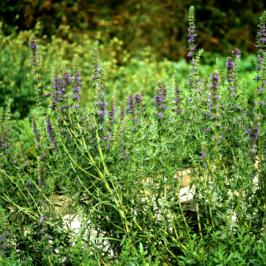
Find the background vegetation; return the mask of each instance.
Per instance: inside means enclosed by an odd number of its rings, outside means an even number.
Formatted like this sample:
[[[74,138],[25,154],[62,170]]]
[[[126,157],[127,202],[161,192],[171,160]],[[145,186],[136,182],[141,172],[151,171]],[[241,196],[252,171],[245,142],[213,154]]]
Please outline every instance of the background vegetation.
[[[200,47],[211,52],[218,52],[222,54],[228,54],[235,47],[245,51],[254,52],[254,45],[256,33],[257,17],[266,7],[264,1],[256,0],[230,0],[226,1],[214,0],[176,1],[168,0],[164,1],[156,0],[137,1],[133,0],[116,0],[108,1],[104,0],[90,1],[80,0],[76,1],[70,0],[65,1],[39,0],[30,1],[26,0],[19,1],[5,0],[0,3],[0,16],[4,24],[4,32],[9,33],[13,31],[29,30],[36,26],[38,20],[41,24],[41,36],[45,35],[50,38],[54,35],[59,36],[70,42],[77,42],[85,32],[94,40],[97,38],[107,42],[115,36],[122,41],[122,48],[132,53],[137,53],[148,45],[154,54],[159,58],[165,57],[175,61],[186,54],[186,16],[189,5],[194,4],[197,11],[196,19],[200,35],[198,40]],[[67,31],[63,30],[67,27]]]

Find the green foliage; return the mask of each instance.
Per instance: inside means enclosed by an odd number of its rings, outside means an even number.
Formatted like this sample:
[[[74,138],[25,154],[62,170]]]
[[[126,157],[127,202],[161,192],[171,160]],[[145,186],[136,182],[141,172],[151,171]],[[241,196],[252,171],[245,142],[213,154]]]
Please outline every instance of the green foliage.
[[[265,162],[265,106],[259,101],[265,95],[258,90],[254,77],[258,74],[252,68],[255,56],[250,56],[242,61],[239,55],[234,56],[232,81],[227,80],[226,59],[221,57],[214,58],[200,48],[189,65],[184,60],[176,63],[165,60],[158,63],[143,51],[133,58],[123,49],[121,42],[116,38],[106,47],[96,44],[92,55],[87,51],[94,45],[88,36],[83,36],[84,44],[70,43],[55,36],[47,46],[42,39],[35,45],[32,32],[25,32],[17,36],[1,37],[7,44],[6,49],[7,55],[15,56],[14,45],[18,45],[18,51],[24,51],[30,42],[34,59],[21,64],[20,70],[25,74],[25,91],[16,93],[17,87],[12,82],[8,83],[15,90],[4,93],[0,115],[0,263],[7,265],[220,265],[264,265],[266,257]],[[12,113],[15,103],[19,105],[24,101],[28,101],[30,111],[23,110],[19,121]],[[229,89],[232,83],[235,87],[236,95],[232,96]],[[265,85],[265,77],[259,71],[261,86]],[[13,67],[2,61],[4,72]],[[184,200],[184,188],[189,192]],[[6,92],[5,82],[0,89]],[[97,56],[103,52],[103,61]],[[80,86],[82,99],[78,98]],[[19,63],[15,59],[14,69]]]

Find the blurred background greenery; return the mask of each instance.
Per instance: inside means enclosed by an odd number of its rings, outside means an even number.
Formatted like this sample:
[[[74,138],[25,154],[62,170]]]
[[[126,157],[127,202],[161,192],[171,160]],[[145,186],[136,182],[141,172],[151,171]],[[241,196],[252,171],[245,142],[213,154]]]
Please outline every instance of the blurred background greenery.
[[[204,74],[209,74],[213,66],[220,68],[217,64],[217,57],[220,65],[225,66],[226,57],[230,55],[233,48],[238,47],[244,55],[240,71],[246,71],[250,77],[250,84],[246,84],[245,88],[252,88],[255,66],[255,43],[258,20],[259,16],[266,7],[266,2],[259,0],[200,0],[196,1],[182,0],[89,0],[67,0],[63,1],[45,0],[2,0],[0,6],[0,106],[11,100],[12,111],[14,116],[21,118],[28,116],[34,104],[34,86],[31,71],[29,41],[33,38],[37,38],[42,68],[40,73],[44,90],[49,90],[50,79],[56,69],[67,70],[76,66],[81,70],[82,78],[82,98],[83,104],[88,103],[93,95],[91,83],[93,60],[92,52],[95,40],[99,40],[100,57],[104,66],[107,91],[107,95],[117,98],[120,102],[130,93],[141,92],[150,99],[159,80],[166,81],[170,87],[174,77],[181,85],[186,86],[185,78],[189,70],[186,60],[187,18],[188,9],[191,4],[195,5],[198,33],[198,46],[204,48],[205,52],[201,62],[204,66],[201,69]]]
[[[228,54],[234,46],[247,51],[254,51],[254,43],[256,32],[257,19],[259,15],[266,7],[266,2],[261,0],[163,0],[147,0],[143,1],[137,0],[69,0],[60,1],[48,0],[3,0],[0,4],[0,15],[4,25],[3,29],[6,34],[15,31],[34,29],[38,20],[41,24],[41,34],[50,38],[54,35],[59,36],[72,42],[81,37],[85,31],[92,39],[99,38],[103,40],[110,40],[115,36],[123,42],[123,48],[134,53],[143,47],[150,46],[157,57],[165,57],[174,60],[186,54],[186,16],[189,5],[195,4],[198,29],[200,33],[199,38],[199,45],[207,50],[224,54]],[[65,32],[63,26],[69,26],[69,32]]]

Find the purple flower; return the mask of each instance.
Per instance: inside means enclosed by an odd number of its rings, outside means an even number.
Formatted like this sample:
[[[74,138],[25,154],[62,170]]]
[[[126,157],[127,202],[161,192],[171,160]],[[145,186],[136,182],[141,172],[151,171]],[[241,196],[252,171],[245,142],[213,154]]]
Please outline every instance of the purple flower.
[[[56,143],[54,137],[54,131],[52,127],[51,121],[49,116],[47,116],[46,121],[46,131],[51,144],[52,144],[52,147],[55,148]]]
[[[236,49],[233,49],[232,53],[235,57],[240,58],[241,56],[241,52],[238,48],[234,48]]]
[[[205,152],[201,152],[200,157],[201,160],[205,160],[205,159],[207,155]]]
[[[105,117],[106,111],[106,105],[104,91],[105,88],[103,84],[102,85],[101,83],[99,88],[97,98],[98,96],[98,101],[96,101],[97,112],[100,123],[103,123]]]
[[[257,46],[260,50],[265,51],[266,45],[266,12],[265,10],[260,19],[259,28],[257,35]]]
[[[155,113],[159,121],[165,116],[163,115],[166,109],[166,100],[167,92],[165,87],[164,84],[160,83],[158,85],[158,90],[157,88],[156,95],[154,97],[154,105],[156,112],[157,113]]]
[[[235,61],[231,58],[229,57],[226,64],[227,72],[227,80],[229,83],[229,89],[231,92],[231,96],[234,97],[236,96],[236,81],[237,83],[235,72]]]
[[[36,50],[37,49],[37,45],[35,40],[32,40],[31,45],[31,49]]]
[[[124,106],[122,106],[120,112],[120,121],[123,122],[125,118],[126,112],[126,107]]]
[[[142,102],[142,98],[143,99],[141,94],[136,94],[137,95],[134,95],[135,101],[138,105],[139,104]]]
[[[105,117],[106,105],[107,104],[103,101],[100,101],[99,103],[98,101],[99,111],[98,109],[98,114],[102,119],[103,121]]]
[[[112,103],[112,106],[110,111],[109,112],[109,119],[111,123],[112,126],[115,120],[116,107],[114,103]]]
[[[98,110],[98,114],[103,120],[105,116],[105,111],[104,110],[100,110],[99,112]]]
[[[257,57],[257,70],[259,71],[263,70],[263,63],[264,59],[263,56],[259,55]]]
[[[231,57],[229,57],[227,61],[227,70],[229,71],[233,70],[234,64],[234,63]]]
[[[47,219],[45,215],[43,214],[41,214],[39,221],[40,224],[43,224],[46,220]]]
[[[210,105],[209,103],[209,108],[213,116],[216,112],[218,107],[217,104],[217,103],[219,100],[219,96],[217,92],[219,84],[219,77],[218,73],[213,73],[211,76],[210,90],[211,90],[209,98]]]
[[[217,73],[213,73],[211,76],[211,83],[210,87],[212,90],[216,90],[218,87],[219,78],[219,74]]]
[[[180,98],[181,92],[180,88],[176,85],[176,82],[175,84],[175,90],[174,88],[175,94],[174,102],[175,106],[175,110],[174,110],[176,114],[180,113],[180,104],[181,96]]]
[[[265,104],[264,100],[260,100],[258,103],[261,107],[265,105]]]
[[[79,71],[76,71],[75,76],[75,84],[72,89],[72,96],[74,103],[75,104],[71,107],[74,109],[78,109],[80,107],[79,103],[80,95],[80,88],[81,84],[80,73]]]
[[[257,91],[259,92],[257,93],[261,95],[262,93],[263,95],[264,89],[263,87],[258,87]]]
[[[254,128],[250,130],[250,135],[252,143],[252,148],[251,150],[254,155],[256,152],[257,144],[259,136],[259,128],[257,127]]]
[[[66,72],[64,75],[64,77],[65,83],[69,83],[70,81],[70,77],[69,73]]]
[[[128,96],[127,102],[128,104],[128,112],[129,114],[133,114],[134,116],[134,112],[135,106],[136,101],[134,96]]]
[[[31,61],[33,67],[36,67],[37,66],[39,61],[38,60],[38,48],[37,44],[35,40],[32,40],[30,44],[31,52],[32,56]]]

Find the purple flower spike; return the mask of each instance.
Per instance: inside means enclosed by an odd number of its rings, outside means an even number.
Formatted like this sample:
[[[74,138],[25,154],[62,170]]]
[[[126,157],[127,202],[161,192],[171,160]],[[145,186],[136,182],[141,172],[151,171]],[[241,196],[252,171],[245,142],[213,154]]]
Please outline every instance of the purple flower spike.
[[[181,91],[179,87],[177,86],[176,81],[174,87],[175,96],[174,100],[175,108],[174,110],[176,114],[179,114],[181,110],[180,111],[181,107],[180,109],[181,93]]]
[[[37,45],[35,40],[34,39],[31,43],[31,47],[34,51],[35,50],[37,49]]]
[[[97,103],[96,101],[97,112],[100,124],[101,123],[103,123],[105,118],[106,109],[106,105],[104,91],[105,88],[103,84],[100,84],[100,86],[98,90],[98,96],[97,94],[98,99]]]
[[[188,31],[188,52],[187,57],[190,59],[192,59],[196,51],[197,43],[196,45],[197,35],[195,23],[195,11],[194,6],[191,6],[189,10],[189,16],[188,20],[189,24]]]
[[[125,118],[126,112],[126,107],[124,106],[122,106],[120,112],[120,121],[123,122]]]
[[[142,98],[143,99],[141,94],[137,94],[133,97],[135,98],[135,102],[139,104],[142,102]]]
[[[215,73],[211,75],[211,89],[215,89],[215,91],[218,87],[219,77],[218,73]]]
[[[65,73],[64,75],[64,79],[66,83],[69,83],[70,82],[70,78],[69,73]]]
[[[207,155],[205,152],[201,152],[200,157],[200,158],[202,161],[205,160],[205,159]]]
[[[260,100],[258,103],[261,107],[265,105],[265,104],[264,100]]]
[[[257,144],[259,136],[259,129],[257,126],[255,129],[254,127],[251,131],[250,129],[250,135],[252,143],[252,147],[251,150],[252,154],[255,154],[257,150]]]
[[[41,214],[39,221],[40,224],[43,224],[46,220],[47,219],[45,215],[43,214]]]
[[[154,106],[156,111],[156,115],[158,119],[158,120],[162,120],[163,116],[164,118],[164,113],[166,109],[166,98],[167,94],[165,86],[161,83],[160,84],[159,82],[158,87],[156,94],[157,93],[154,97]]]
[[[227,71],[229,72],[233,70],[234,66],[234,62],[233,62],[232,58],[229,57],[227,61],[226,68],[227,66]]]
[[[112,126],[115,120],[116,106],[113,104],[112,103],[112,107],[110,111],[109,112],[109,119],[111,123]]]
[[[263,94],[264,90],[264,88],[263,87],[259,87],[257,90],[259,95]]]
[[[235,57],[240,58],[241,56],[241,51],[237,48],[235,48],[232,52],[232,53]]]
[[[136,101],[135,103],[135,97],[133,96],[129,96],[127,100],[128,106],[128,113],[130,114],[134,114],[135,105]]]
[[[105,116],[105,111],[101,110],[102,111],[98,111],[98,114],[103,120]]]
[[[80,105],[79,106],[80,92],[80,88],[81,84],[80,73],[79,71],[76,71],[75,76],[75,85],[72,89],[72,96],[74,103],[75,104],[71,107],[74,109],[78,109]]]
[[[33,67],[36,67],[37,66],[39,61],[38,58],[38,48],[37,44],[35,40],[32,40],[30,44],[30,45],[32,56],[31,62]]]
[[[46,131],[51,144],[52,144],[52,147],[55,148],[56,144],[54,137],[54,132],[52,126],[51,121],[49,116],[47,116],[46,121]]]
[[[218,106],[217,108],[217,104],[219,100],[219,96],[217,92],[219,84],[219,77],[218,73],[213,73],[211,76],[210,90],[209,103],[210,101],[209,107],[210,111],[212,114],[213,115],[217,115],[214,113],[216,113]]]
[[[260,18],[259,29],[257,35],[257,48],[262,51],[265,51],[266,47],[266,11],[264,11],[264,12]]]

